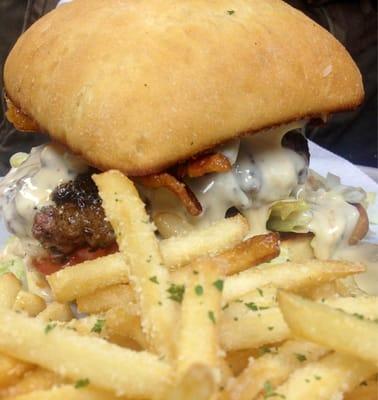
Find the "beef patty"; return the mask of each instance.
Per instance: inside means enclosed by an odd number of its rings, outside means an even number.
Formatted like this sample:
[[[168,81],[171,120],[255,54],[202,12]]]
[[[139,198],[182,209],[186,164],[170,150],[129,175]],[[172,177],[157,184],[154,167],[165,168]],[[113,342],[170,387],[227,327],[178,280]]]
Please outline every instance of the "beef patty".
[[[33,235],[42,245],[46,249],[57,256],[70,254],[75,250],[82,247],[99,248],[107,247],[114,243],[115,239],[114,232],[109,222],[105,219],[105,215],[96,185],[91,178],[91,173],[79,175],[75,180],[63,184],[59,186],[53,191],[51,199],[54,201],[55,205],[46,206],[37,212],[34,219],[32,231]]]

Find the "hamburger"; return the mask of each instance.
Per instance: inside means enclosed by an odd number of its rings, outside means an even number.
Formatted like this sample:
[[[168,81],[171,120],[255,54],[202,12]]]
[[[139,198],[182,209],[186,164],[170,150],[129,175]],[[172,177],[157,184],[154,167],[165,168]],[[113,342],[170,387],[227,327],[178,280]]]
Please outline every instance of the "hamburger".
[[[363,101],[364,94],[361,76],[349,54],[334,37],[300,12],[279,0],[191,1],[75,0],[56,9],[39,20],[21,36],[8,56],[4,70],[7,117],[20,131],[48,133],[52,142],[32,150],[30,154],[17,154],[11,159],[12,168],[1,184],[1,202],[2,214],[10,232],[18,238],[6,250],[6,256],[15,254],[27,262],[29,270],[48,274],[68,265],[116,251],[114,231],[106,218],[96,186],[91,178],[93,172],[117,169],[134,180],[161,237],[178,235],[240,212],[249,222],[251,236],[271,231],[296,235],[295,240],[305,235],[315,256],[322,259],[336,257],[340,249],[354,245],[367,234],[366,194],[360,189],[345,186],[333,175],[323,178],[308,170],[310,156],[304,130],[307,123],[325,121],[332,113],[354,109]]]

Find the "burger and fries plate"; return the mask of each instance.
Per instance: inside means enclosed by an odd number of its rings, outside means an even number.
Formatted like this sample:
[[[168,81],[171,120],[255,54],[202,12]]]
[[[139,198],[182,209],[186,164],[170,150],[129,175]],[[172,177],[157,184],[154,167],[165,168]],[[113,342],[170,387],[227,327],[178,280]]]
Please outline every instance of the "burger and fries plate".
[[[115,170],[94,176],[108,218],[116,233],[119,252],[58,271],[47,278],[55,298],[54,302],[47,304],[37,296],[22,289],[21,284],[11,273],[0,276],[0,397],[11,400],[76,399],[170,399],[195,400],[220,399],[224,400],[277,399],[375,399],[377,394],[378,348],[378,298],[367,294],[343,278],[364,272],[363,264],[337,261],[304,260],[300,262],[268,263],[248,268],[243,260],[248,249],[240,245],[247,228],[242,217],[234,217],[185,236],[158,241],[148,215],[132,181]],[[74,300],[82,316],[76,319],[68,305]]]
[[[361,190],[341,185],[336,175],[325,179],[307,173],[309,154],[305,138],[297,131],[310,119],[325,121],[330,113],[357,108],[364,96],[360,72],[344,48],[327,32],[284,2],[273,0],[158,0],[77,0],[46,15],[21,36],[7,59],[4,75],[8,118],[19,130],[48,132],[55,141],[66,144],[65,150],[53,145],[35,151],[14,166],[2,185],[0,201],[7,224],[18,238],[7,247],[10,257],[0,278],[0,400],[375,400],[378,394],[378,289],[377,266],[365,267],[363,254],[350,261],[332,259],[332,248],[358,249],[361,238],[376,242],[364,207],[374,199]],[[377,192],[377,186],[347,162],[312,144],[312,168],[324,176],[329,171],[340,176],[344,184],[362,186],[367,192]],[[162,187],[176,194],[167,207],[153,190]],[[180,224],[157,218],[164,212],[193,227],[180,230]],[[273,232],[252,234],[259,222],[277,232],[290,232],[292,236]],[[40,260],[46,260],[56,268],[37,272]],[[26,279],[15,271],[26,264]],[[369,221],[376,220],[377,200]],[[258,132],[239,139],[241,132]],[[75,251],[87,251],[81,259]]]

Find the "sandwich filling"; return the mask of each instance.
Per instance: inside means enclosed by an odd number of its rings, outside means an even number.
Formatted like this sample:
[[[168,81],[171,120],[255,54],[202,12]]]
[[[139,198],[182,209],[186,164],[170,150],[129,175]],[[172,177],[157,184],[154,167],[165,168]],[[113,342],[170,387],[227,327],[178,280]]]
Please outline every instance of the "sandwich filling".
[[[249,220],[251,237],[271,230],[281,232],[314,233],[312,245],[316,258],[331,258],[339,247],[354,244],[367,233],[368,222],[364,208],[366,196],[362,190],[341,185],[337,177],[330,175],[326,180],[308,170],[309,154],[306,140],[300,132],[305,122],[296,122],[231,141],[214,149],[212,153],[158,175],[136,180],[137,186],[157,227],[158,233],[163,237],[181,234],[239,212]],[[117,250],[113,229],[105,217],[97,189],[90,175],[95,172],[80,158],[68,152],[59,145],[50,144],[33,149],[29,155],[19,154],[11,158],[12,169],[2,181],[0,187],[0,206],[9,231],[19,238],[25,253],[35,260],[35,266],[47,274],[65,266]],[[46,259],[50,260],[53,265],[46,269]]]

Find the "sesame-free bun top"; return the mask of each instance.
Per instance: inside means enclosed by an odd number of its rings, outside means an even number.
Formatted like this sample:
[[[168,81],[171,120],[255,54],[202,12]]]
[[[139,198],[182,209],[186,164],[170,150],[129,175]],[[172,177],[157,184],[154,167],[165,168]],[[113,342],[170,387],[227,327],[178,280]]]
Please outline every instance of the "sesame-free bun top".
[[[19,38],[6,61],[4,77],[7,96],[19,111],[25,114],[43,130],[100,169],[116,168],[129,175],[142,175],[158,171],[239,135],[302,118],[323,116],[333,112],[356,107],[363,100],[363,88],[359,71],[344,47],[326,31],[300,12],[279,0],[75,0],[58,8],[39,20]]]

